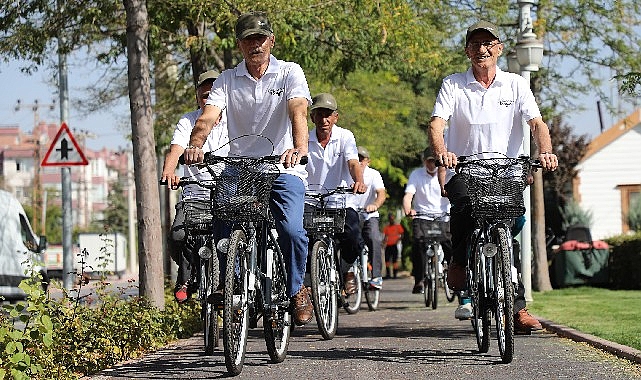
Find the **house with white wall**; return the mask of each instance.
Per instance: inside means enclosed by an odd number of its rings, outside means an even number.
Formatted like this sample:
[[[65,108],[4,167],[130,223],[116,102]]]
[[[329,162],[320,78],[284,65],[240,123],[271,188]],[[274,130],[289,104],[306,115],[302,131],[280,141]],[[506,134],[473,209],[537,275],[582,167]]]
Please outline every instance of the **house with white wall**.
[[[600,239],[628,232],[627,215],[631,202],[639,198],[641,189],[641,109],[638,109],[598,136],[589,144],[586,154],[577,166],[578,174],[574,184],[574,198],[584,210],[592,212],[592,225],[590,226],[593,239]]]

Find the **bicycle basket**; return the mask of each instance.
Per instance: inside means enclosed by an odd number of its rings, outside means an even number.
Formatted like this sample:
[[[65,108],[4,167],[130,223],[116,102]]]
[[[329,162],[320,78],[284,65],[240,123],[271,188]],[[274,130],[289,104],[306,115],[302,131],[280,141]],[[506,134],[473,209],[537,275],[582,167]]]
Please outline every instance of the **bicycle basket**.
[[[189,229],[194,230],[210,230],[213,222],[213,218],[210,201],[202,199],[186,199],[181,202],[184,216],[184,226]]]
[[[209,166],[216,185],[212,202],[212,214],[218,219],[225,221],[263,221],[269,219],[269,205],[270,195],[273,183],[280,173],[275,163],[265,162],[264,160],[244,157],[228,157],[222,162],[218,162]]]
[[[523,192],[526,186],[526,181],[530,166],[528,162],[521,159],[509,158],[481,159],[462,167],[460,172],[466,180],[472,208],[472,214],[475,218],[484,219],[509,219],[524,215],[525,211],[523,200]]]
[[[434,220],[425,220],[420,222],[425,223],[422,227],[422,231],[424,232],[425,237],[430,238],[438,238],[444,236],[446,232],[445,229],[445,223]]]
[[[330,208],[315,207],[304,210],[304,227],[310,234],[321,233],[338,233],[343,232],[345,220],[345,208]]]

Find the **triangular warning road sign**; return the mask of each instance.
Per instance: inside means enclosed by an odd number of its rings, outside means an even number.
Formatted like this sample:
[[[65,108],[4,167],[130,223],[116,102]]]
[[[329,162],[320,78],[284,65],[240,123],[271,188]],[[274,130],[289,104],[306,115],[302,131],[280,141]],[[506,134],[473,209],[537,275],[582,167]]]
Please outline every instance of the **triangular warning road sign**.
[[[88,161],[65,123],[63,123],[52,142],[41,164],[43,166],[67,166],[88,165]]]

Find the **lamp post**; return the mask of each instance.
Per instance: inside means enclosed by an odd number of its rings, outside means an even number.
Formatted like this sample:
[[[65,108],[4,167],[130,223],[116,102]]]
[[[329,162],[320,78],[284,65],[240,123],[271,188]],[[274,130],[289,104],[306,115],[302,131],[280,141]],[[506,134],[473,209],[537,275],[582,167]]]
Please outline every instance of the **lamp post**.
[[[508,70],[512,72],[517,72],[530,83],[530,73],[533,71],[538,71],[543,57],[543,51],[544,47],[542,43],[533,32],[531,13],[532,6],[537,4],[539,0],[518,0],[519,10],[519,31],[515,51],[508,54]],[[521,268],[522,280],[525,290],[525,297],[527,301],[531,301],[532,297],[531,293],[532,289],[532,243],[532,222],[531,224],[530,188],[528,187],[524,192],[524,202],[526,209],[525,217],[526,221],[521,233]],[[531,137],[529,125],[523,120],[523,130],[524,134],[523,151],[526,155],[530,156],[530,143]]]

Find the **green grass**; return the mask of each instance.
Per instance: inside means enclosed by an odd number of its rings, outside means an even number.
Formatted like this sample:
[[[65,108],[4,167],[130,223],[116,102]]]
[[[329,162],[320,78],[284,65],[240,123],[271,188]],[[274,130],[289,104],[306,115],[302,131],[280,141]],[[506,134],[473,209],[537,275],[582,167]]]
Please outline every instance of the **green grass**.
[[[587,287],[558,289],[547,292],[534,292],[532,296],[534,301],[528,303],[528,308],[531,313],[537,316],[601,338],[641,350],[641,291],[615,290]]]

